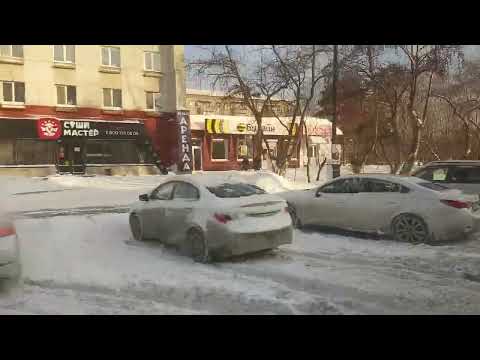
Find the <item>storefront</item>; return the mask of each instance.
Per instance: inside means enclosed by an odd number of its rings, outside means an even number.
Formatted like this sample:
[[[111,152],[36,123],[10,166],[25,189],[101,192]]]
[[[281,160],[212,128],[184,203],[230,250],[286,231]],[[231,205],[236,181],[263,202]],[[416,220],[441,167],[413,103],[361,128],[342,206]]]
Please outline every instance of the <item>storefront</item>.
[[[257,123],[253,117],[241,116],[213,115],[191,115],[193,162],[194,170],[236,170],[241,168],[242,161],[247,158],[251,165],[255,155],[254,139],[257,132]],[[287,139],[288,131],[276,118],[264,118],[262,121],[262,127],[264,138],[269,144],[270,154],[274,159],[279,146],[283,146]],[[298,150],[295,150],[290,166],[298,166]],[[264,161],[267,157],[266,148],[264,144],[262,153]]]
[[[57,173],[67,173],[82,174],[86,173],[88,168],[153,164],[153,160],[150,143],[146,137],[143,123],[135,120],[114,121],[44,118],[34,119],[0,119],[0,166],[13,168],[18,167],[54,168]],[[96,172],[93,168],[91,172]]]

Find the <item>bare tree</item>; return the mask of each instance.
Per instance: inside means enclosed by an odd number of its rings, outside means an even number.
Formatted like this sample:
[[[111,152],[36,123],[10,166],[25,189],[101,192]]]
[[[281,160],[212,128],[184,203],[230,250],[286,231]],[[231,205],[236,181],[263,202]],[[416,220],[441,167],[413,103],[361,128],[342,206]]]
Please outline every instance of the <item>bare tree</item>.
[[[401,173],[408,175],[417,159],[421,141],[422,133],[427,118],[428,106],[431,95],[431,87],[434,74],[439,75],[445,74],[448,70],[448,66],[453,56],[461,53],[460,47],[452,45],[400,45],[399,48],[407,58],[407,71],[409,78],[408,98],[406,106],[412,135],[409,152],[406,160],[401,169]],[[418,109],[421,105],[419,99],[419,88],[421,77],[426,75],[428,76],[428,83],[426,93],[423,103],[423,109],[421,115]]]
[[[288,131],[288,135],[283,146],[278,149],[276,162],[277,170],[280,174],[285,172],[291,158],[301,145],[303,135],[306,131],[305,119],[310,114],[312,106],[312,102],[318,93],[318,87],[322,79],[326,79],[330,70],[330,65],[327,55],[330,50],[327,46],[312,45],[292,46],[284,46],[272,45],[271,49],[274,55],[274,59],[278,64],[279,75],[288,85],[286,92],[293,105],[293,111],[287,125],[277,116],[277,118],[280,122]],[[310,180],[310,174],[309,163],[307,163],[308,182]]]
[[[376,153],[378,143],[384,159],[388,159],[392,173],[409,173],[417,159],[422,142],[423,130],[427,120],[432,88],[432,84],[436,77],[445,75],[453,59],[457,54],[461,58],[461,51],[459,46],[442,45],[399,45],[391,47],[396,49],[396,55],[386,60],[384,49],[380,50],[373,46],[367,46],[357,53],[346,66],[350,70],[358,72],[365,80],[365,86],[369,93],[369,97],[374,98],[377,105],[384,104],[388,110],[389,115],[378,124],[378,117],[371,117],[376,124],[372,127],[376,134],[367,154]],[[378,136],[378,128],[382,135]],[[379,106],[375,106],[376,112]]]
[[[262,119],[267,108],[271,106],[270,100],[282,91],[288,87],[288,81],[283,77],[279,75],[278,63],[273,60],[262,46],[254,47],[249,53],[248,59],[230,46],[226,45],[222,47],[215,46],[204,48],[208,55],[204,58],[195,59],[188,64],[189,69],[194,71],[201,76],[205,75],[211,78],[213,87],[219,85],[225,89],[228,96],[238,96],[251,112],[256,120],[258,130],[255,138],[254,167],[261,163],[263,134],[262,127]],[[263,101],[257,101],[260,96]]]

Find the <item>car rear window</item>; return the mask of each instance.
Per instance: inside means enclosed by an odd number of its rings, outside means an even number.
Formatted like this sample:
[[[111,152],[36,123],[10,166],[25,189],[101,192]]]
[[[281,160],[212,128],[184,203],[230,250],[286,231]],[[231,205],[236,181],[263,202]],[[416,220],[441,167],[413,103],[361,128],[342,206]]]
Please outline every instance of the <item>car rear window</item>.
[[[431,190],[438,191],[442,191],[449,190],[449,188],[445,186],[439,184],[428,182],[422,182],[417,184],[421,186],[427,188]]]
[[[235,198],[248,196],[260,194],[265,194],[266,192],[262,189],[254,185],[248,184],[244,184],[240,183],[232,184],[225,183],[220,185],[216,186],[207,187],[208,190],[216,196],[222,198]]]

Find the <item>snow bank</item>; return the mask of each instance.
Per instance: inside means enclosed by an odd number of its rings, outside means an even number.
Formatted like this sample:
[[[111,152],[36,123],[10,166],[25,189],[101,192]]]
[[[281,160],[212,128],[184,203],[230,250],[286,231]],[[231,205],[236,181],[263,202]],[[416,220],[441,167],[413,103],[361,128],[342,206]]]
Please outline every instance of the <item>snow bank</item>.
[[[263,189],[269,193],[276,193],[291,190],[308,188],[309,184],[298,182],[300,183],[295,183],[270,171],[262,170],[264,171],[227,171],[205,172],[195,172],[200,176],[220,178],[224,179],[226,181],[237,181],[251,183]]]
[[[47,179],[51,182],[64,187],[73,187],[92,188],[114,190],[150,190],[162,183],[170,179],[169,175],[130,176],[99,176],[89,177],[67,176],[52,176]],[[289,190],[309,188],[309,184],[301,182],[293,182],[269,171],[230,171],[221,171],[209,172],[199,171],[194,173],[194,175],[217,180],[224,179],[224,181],[238,181],[252,183],[262,188],[269,193],[275,193]]]

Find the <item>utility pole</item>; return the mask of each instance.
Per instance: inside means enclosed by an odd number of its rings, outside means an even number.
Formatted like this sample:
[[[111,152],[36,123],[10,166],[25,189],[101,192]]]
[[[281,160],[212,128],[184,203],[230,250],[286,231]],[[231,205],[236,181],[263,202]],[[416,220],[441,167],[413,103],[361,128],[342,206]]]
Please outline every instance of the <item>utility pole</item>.
[[[334,45],[333,50],[333,65],[332,88],[332,105],[333,109],[332,124],[331,123],[332,129],[331,133],[332,135],[331,141],[332,175],[333,178],[340,176],[340,169],[338,149],[336,144],[337,114],[337,89],[338,67],[338,45]]]
[[[336,97],[337,93],[336,85],[337,87],[338,67],[338,45],[334,45],[333,52],[333,69],[332,92],[332,104],[333,108],[332,127],[332,137],[331,141],[333,145],[334,144],[336,140],[336,128],[337,110],[336,112],[337,105],[337,101]]]

